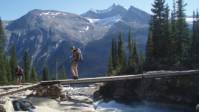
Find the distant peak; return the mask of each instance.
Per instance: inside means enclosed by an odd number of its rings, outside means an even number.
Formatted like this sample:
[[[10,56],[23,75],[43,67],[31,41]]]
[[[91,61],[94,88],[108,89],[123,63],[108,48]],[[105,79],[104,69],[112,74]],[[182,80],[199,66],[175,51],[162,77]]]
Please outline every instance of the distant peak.
[[[126,10],[124,7],[118,4],[113,3],[113,5],[106,9],[102,10],[100,10],[90,9],[89,12],[99,13],[103,13],[111,11],[117,9],[125,9]]]
[[[113,5],[109,7],[112,8],[125,8],[123,6],[119,4],[113,3]]]
[[[130,5],[129,10],[133,10],[137,8],[133,6],[132,6],[131,7]]]

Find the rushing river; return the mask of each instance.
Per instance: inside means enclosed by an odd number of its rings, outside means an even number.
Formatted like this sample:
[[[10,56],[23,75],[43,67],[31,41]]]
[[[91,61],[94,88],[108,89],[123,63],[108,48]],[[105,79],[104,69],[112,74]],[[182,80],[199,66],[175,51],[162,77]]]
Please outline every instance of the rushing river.
[[[195,112],[194,110],[188,107],[182,106],[177,106],[161,104],[146,102],[135,104],[127,105],[115,102],[115,101],[104,102],[102,101],[98,101],[94,103],[95,106],[97,111],[104,112]]]
[[[129,105],[124,104],[120,103],[119,103],[115,101],[104,102],[103,100],[100,100],[93,103],[93,107],[95,111],[96,112],[195,112],[195,110],[189,107],[177,105],[170,105],[157,103],[147,102],[145,101],[141,103],[136,103]],[[75,87],[72,89],[70,89],[72,93],[72,94],[77,93],[78,93],[86,94],[87,92],[92,93],[89,88],[91,88],[95,86],[90,86],[82,87],[78,86],[80,87]],[[92,98],[91,95],[90,98]]]

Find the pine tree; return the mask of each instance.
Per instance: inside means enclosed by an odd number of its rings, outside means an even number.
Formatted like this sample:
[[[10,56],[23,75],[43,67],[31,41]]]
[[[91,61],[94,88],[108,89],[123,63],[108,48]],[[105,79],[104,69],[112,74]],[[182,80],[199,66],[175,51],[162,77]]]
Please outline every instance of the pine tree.
[[[121,32],[118,39],[118,53],[119,63],[119,67],[122,71],[126,66],[126,57],[125,53],[124,44],[122,37],[122,36]]]
[[[165,34],[164,24],[165,22],[165,5],[164,7],[165,1],[163,0],[155,0],[153,6],[153,8],[151,10],[153,14],[152,17],[151,25],[152,23],[152,38],[154,45],[153,43],[154,53],[154,58],[156,62],[157,64],[158,62],[157,68],[161,62],[160,62],[163,58],[165,55],[164,51],[165,51],[163,46],[165,41],[164,42]]]
[[[32,68],[31,71],[30,81],[34,82],[38,81],[37,74],[34,68]]]
[[[112,71],[114,70],[113,66],[113,62],[112,53],[112,51],[109,57],[108,66],[108,75],[112,75]]]
[[[0,61],[0,84],[4,84],[8,83],[7,74],[6,73],[6,69],[3,61],[1,57],[0,58],[1,58]]]
[[[175,0],[173,0],[173,9],[171,13],[171,17],[170,28],[170,41],[169,46],[170,46],[168,51],[169,55],[168,53],[169,57],[169,63],[168,61],[169,65],[173,66],[177,61],[176,48],[177,50],[176,39],[176,33],[177,35],[176,30],[176,7]]]
[[[4,55],[4,49],[6,36],[4,32],[2,20],[1,22],[1,18],[0,20],[0,84],[4,84],[8,82],[6,68],[5,64],[6,66]]]
[[[49,80],[49,76],[48,69],[47,67],[44,67],[42,77],[43,82],[44,81]]]
[[[1,18],[0,19],[0,55],[3,55],[4,53],[4,49],[6,36],[4,31],[3,24]]]
[[[10,66],[9,59],[5,58],[6,64],[6,70],[8,82],[11,82],[12,80],[12,74]]]
[[[170,62],[170,58],[171,52],[170,54],[171,46],[171,41],[170,32],[171,34],[170,29],[169,14],[169,7],[170,6],[166,5],[164,11],[165,11],[164,16],[164,27],[165,31],[164,29],[163,45],[162,44],[163,49],[162,53],[164,54],[162,61],[161,59],[161,64],[165,65],[167,67],[164,67],[164,69],[168,69],[169,65],[170,65],[169,60]]]
[[[67,79],[67,76],[64,65],[60,68],[62,69],[59,71],[59,77],[57,78],[62,79]]]
[[[190,59],[190,62],[187,64],[190,64],[191,67],[197,69],[199,66],[199,62],[198,64],[199,60],[199,15],[197,11],[195,15],[195,11],[193,14],[193,23],[192,34],[192,38],[191,38],[192,40],[190,49],[189,54],[190,54],[188,58]]]
[[[155,65],[154,67],[155,63],[154,59],[155,61],[154,56],[154,47],[153,43],[154,45],[152,37],[151,26],[150,27],[148,36],[147,45],[146,43],[146,48],[145,52],[146,50],[145,55],[146,56],[145,61],[144,68],[146,71],[153,70],[155,69]]]
[[[16,52],[16,48],[14,44],[11,48],[11,55],[9,65],[10,63],[11,75],[11,80],[14,81],[16,76],[15,75],[15,71],[17,67],[17,63]]]
[[[128,66],[132,66],[131,65],[133,59],[132,54],[133,50],[132,52],[133,48],[133,41],[131,35],[131,31],[129,29],[128,40],[128,45],[129,53],[128,62]]]
[[[111,54],[112,52],[111,56],[112,54],[112,59],[113,69],[116,69],[119,63],[118,52],[118,47],[117,42],[113,37],[112,42]]]
[[[142,73],[144,70],[145,58],[143,54],[142,54],[139,59],[138,70],[137,74],[138,73]]]
[[[185,18],[186,18],[185,15],[184,10],[185,12],[184,7],[187,5],[185,4],[184,4],[183,0],[178,0],[177,3],[177,8],[176,15],[177,13],[176,28],[176,43],[177,47],[176,50],[177,64],[178,66],[182,66],[183,65],[185,60],[186,60],[188,47],[190,46],[188,44],[189,40],[188,29],[187,24]]]
[[[23,59],[24,63],[24,81],[28,81],[26,82],[30,81],[30,75],[31,65],[31,61],[27,51],[25,50]]]
[[[136,44],[135,40],[133,43],[132,41],[133,45],[132,50],[133,48],[132,53],[132,61],[131,65],[133,68],[133,73],[138,73],[139,67],[139,59],[136,45]]]

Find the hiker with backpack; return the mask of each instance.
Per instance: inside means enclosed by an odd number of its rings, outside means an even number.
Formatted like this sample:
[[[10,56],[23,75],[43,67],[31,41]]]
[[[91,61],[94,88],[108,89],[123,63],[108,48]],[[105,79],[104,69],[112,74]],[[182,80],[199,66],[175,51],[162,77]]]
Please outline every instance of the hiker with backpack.
[[[73,79],[78,79],[78,75],[79,77],[78,72],[78,62],[81,61],[82,61],[83,57],[82,58],[81,50],[80,49],[73,46],[71,49],[72,53],[71,61],[72,59],[71,64],[71,70],[73,77]]]
[[[17,82],[15,83],[20,84],[21,84],[23,75],[23,69],[18,65],[15,72],[16,76],[16,80]]]

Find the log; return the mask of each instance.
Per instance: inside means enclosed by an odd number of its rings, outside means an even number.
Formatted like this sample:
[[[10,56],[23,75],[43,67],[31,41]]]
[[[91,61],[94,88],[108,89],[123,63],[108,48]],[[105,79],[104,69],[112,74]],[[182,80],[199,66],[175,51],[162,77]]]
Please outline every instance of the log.
[[[34,88],[40,85],[40,83],[35,83],[37,84],[34,84],[26,86],[20,88],[9,90],[10,91],[0,93],[0,97],[2,97],[8,95],[14,94],[25,90]]]
[[[197,70],[188,70],[186,71],[155,71],[147,72],[142,74],[130,75],[111,76],[104,77],[88,78],[83,78],[76,80],[71,79],[65,80],[55,80],[45,81],[41,81],[41,85],[44,85],[59,84],[57,83],[62,84],[74,84],[91,83],[107,82],[111,81],[128,80],[140,79],[145,78],[157,78],[172,77],[176,77],[188,75],[195,75],[199,73],[199,71]]]

